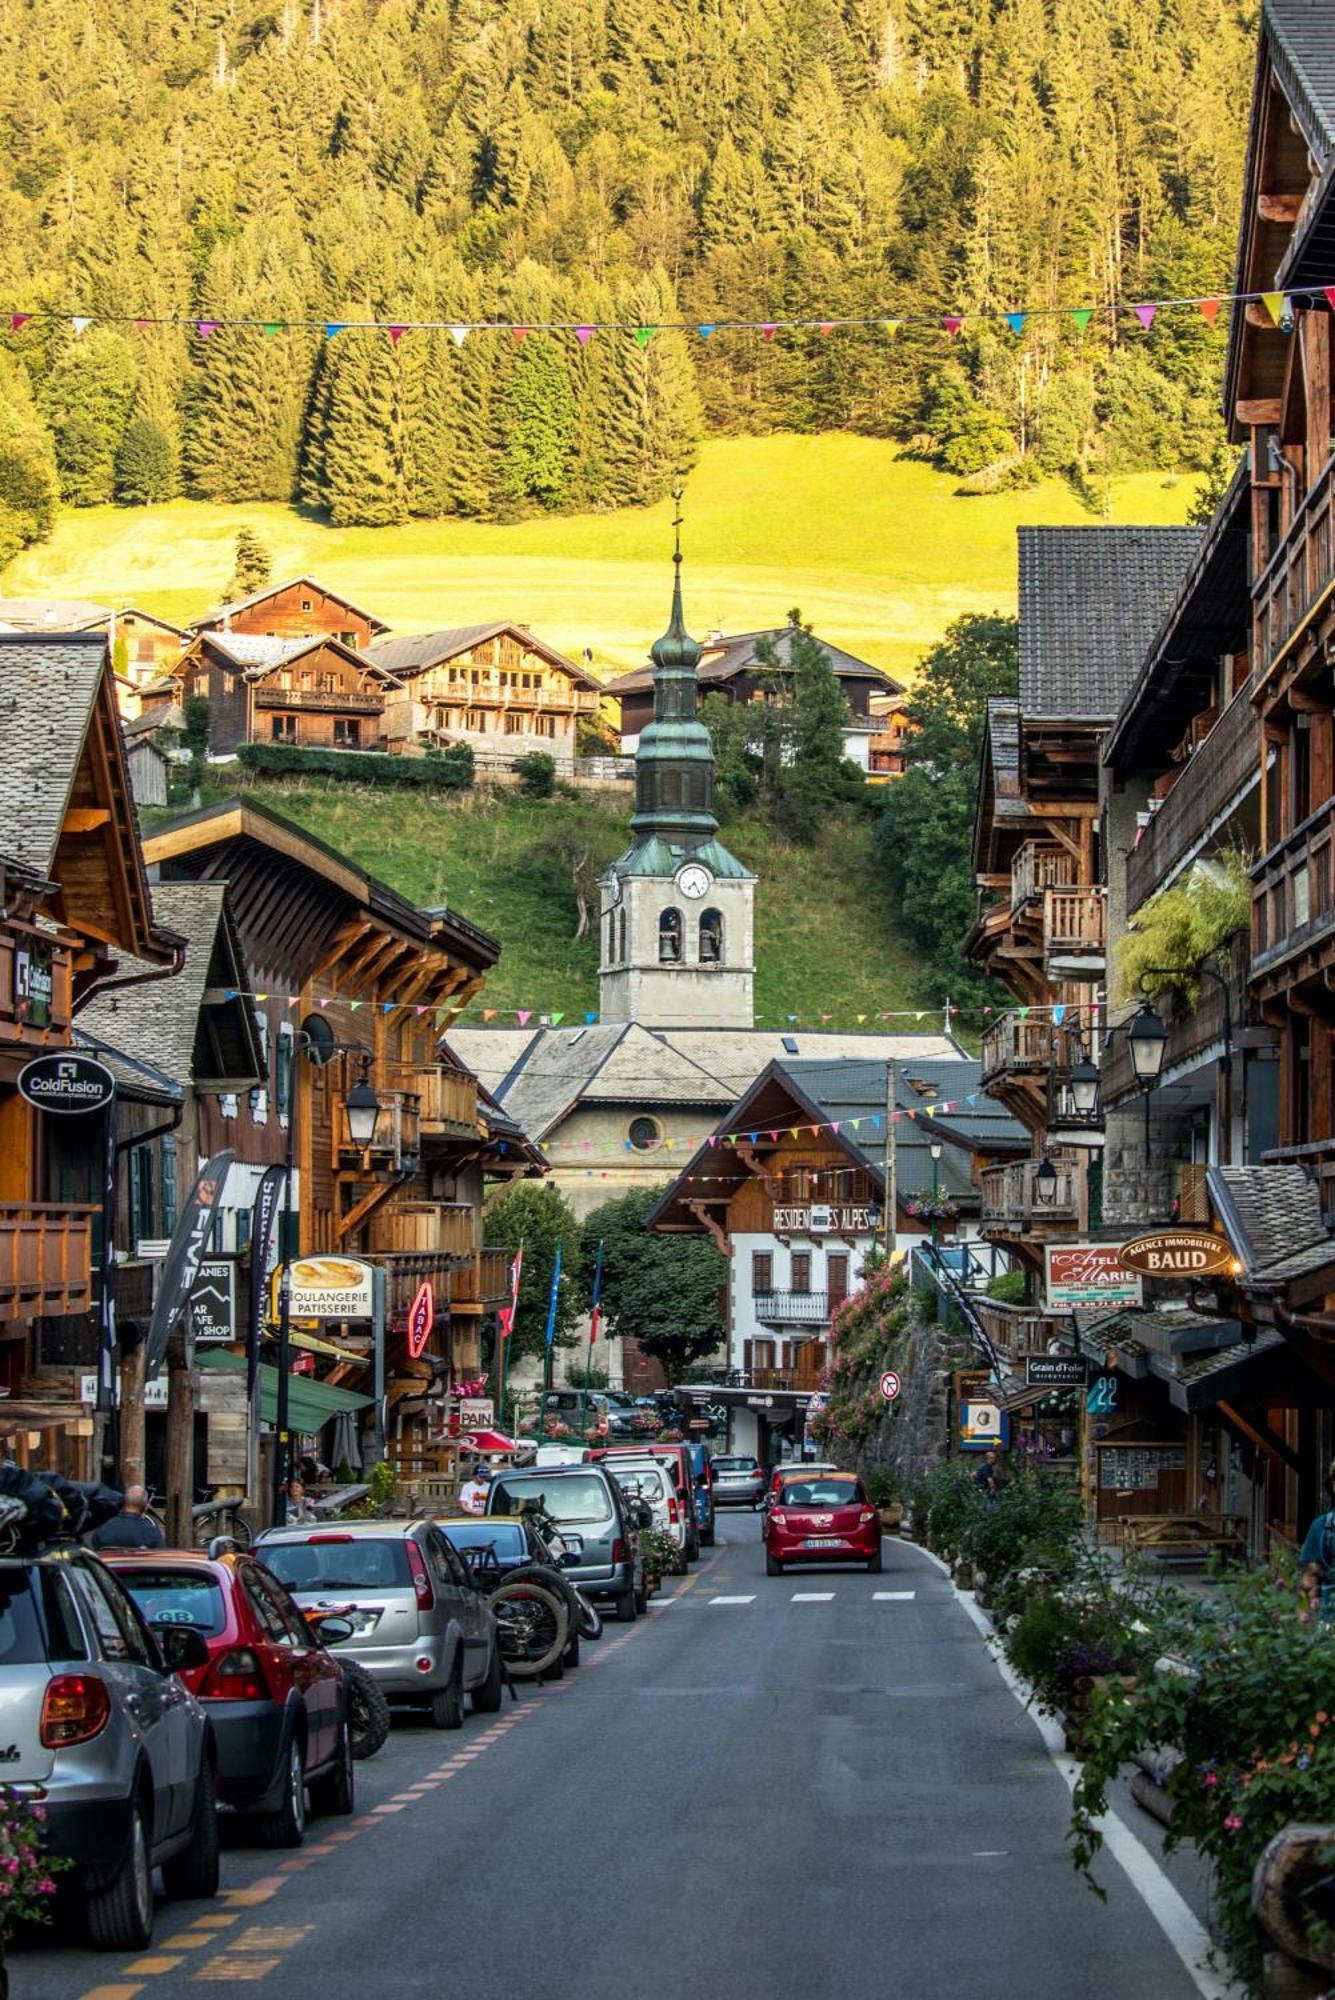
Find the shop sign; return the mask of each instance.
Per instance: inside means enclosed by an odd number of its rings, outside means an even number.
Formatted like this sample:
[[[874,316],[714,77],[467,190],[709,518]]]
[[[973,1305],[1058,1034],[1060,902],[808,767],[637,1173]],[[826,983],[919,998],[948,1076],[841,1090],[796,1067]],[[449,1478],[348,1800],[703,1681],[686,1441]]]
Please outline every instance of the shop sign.
[[[959,1411],[959,1443],[963,1450],[985,1450],[1006,1445],[1009,1440],[1009,1419],[994,1402],[987,1401],[974,1401],[961,1404]]]
[[[1025,1359],[1025,1379],[1027,1386],[1057,1389],[1078,1389],[1084,1386],[1087,1372],[1085,1361],[1080,1357],[1027,1355]]]
[[[228,1259],[201,1262],[190,1293],[189,1306],[195,1342],[204,1345],[230,1345],[236,1338],[235,1262]]]
[[[166,1410],[168,1403],[168,1376],[164,1373],[144,1384],[143,1401],[146,1410]],[[84,1373],[79,1377],[79,1400],[85,1405],[96,1405],[98,1380],[96,1373]]]
[[[28,1026],[43,1029],[49,1027],[54,995],[53,956],[50,944],[40,939],[20,937],[16,945],[13,961],[13,1009],[18,1020]]]
[[[1050,1313],[1105,1308],[1139,1307],[1143,1302],[1143,1283],[1139,1274],[1128,1270],[1122,1260],[1122,1246],[1115,1244],[1065,1244],[1045,1246],[1045,1307]]]
[[[1227,1240],[1208,1230],[1188,1228],[1166,1228],[1143,1233],[1124,1244],[1120,1253],[1123,1264],[1133,1271],[1160,1278],[1197,1278],[1233,1272],[1236,1261],[1232,1247]]]
[[[278,1317],[283,1272],[290,1274],[290,1317],[297,1318],[342,1320],[372,1317],[373,1267],[364,1261],[335,1255],[318,1255],[294,1260],[289,1265],[280,1265],[274,1275],[274,1318]]]
[[[407,1318],[407,1344],[410,1358],[416,1359],[421,1357],[433,1327],[435,1318],[435,1301],[433,1289],[429,1281],[423,1281],[413,1299]]]
[[[114,1076],[103,1064],[89,1057],[70,1053],[53,1054],[35,1057],[26,1064],[17,1076],[18,1089],[27,1101],[42,1111],[66,1115],[81,1114],[104,1110],[114,1101],[116,1089]]]
[[[491,1429],[495,1427],[495,1405],[491,1398],[464,1398],[459,1403],[459,1421],[461,1428],[469,1430]]]
[[[875,1233],[880,1226],[881,1210],[869,1205],[799,1205],[775,1205],[772,1226],[775,1234],[793,1234],[808,1235],[823,1234],[862,1235]]]

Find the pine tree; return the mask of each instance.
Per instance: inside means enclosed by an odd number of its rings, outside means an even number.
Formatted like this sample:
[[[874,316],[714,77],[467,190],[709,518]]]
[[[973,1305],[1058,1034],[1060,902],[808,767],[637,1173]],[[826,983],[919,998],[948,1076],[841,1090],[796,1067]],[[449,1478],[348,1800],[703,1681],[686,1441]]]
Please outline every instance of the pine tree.
[[[115,498],[125,504],[144,505],[171,499],[178,490],[177,458],[171,438],[161,424],[146,414],[137,412],[129,418],[115,460]]]
[[[238,530],[235,542],[234,570],[225,592],[225,601],[232,602],[252,596],[270,583],[272,575],[272,558],[268,547],[254,528],[244,526]]]
[[[111,499],[114,489],[116,458],[133,400],[137,378],[135,355],[126,337],[108,329],[96,328],[71,341],[55,363],[41,391],[41,407],[52,434],[63,497],[81,506]]]
[[[388,526],[406,521],[410,512],[410,413],[407,394],[409,383],[403,355],[384,335],[347,334],[336,340],[330,369],[324,447],[323,502],[335,525]]]
[[[822,819],[839,797],[844,777],[844,740],[849,711],[827,652],[794,610],[790,612],[787,654],[792,716],[788,755],[780,770],[776,816],[781,827],[794,839],[805,842],[815,838]]]
[[[59,491],[58,476],[50,441],[38,418],[23,370],[0,352],[0,569],[26,545],[49,534],[57,516]]]
[[[559,506],[565,497],[569,480],[575,427],[575,404],[566,354],[552,336],[534,334],[525,340],[510,369],[500,396],[499,431],[502,452],[498,484],[501,495],[515,502],[535,501],[547,509]]]

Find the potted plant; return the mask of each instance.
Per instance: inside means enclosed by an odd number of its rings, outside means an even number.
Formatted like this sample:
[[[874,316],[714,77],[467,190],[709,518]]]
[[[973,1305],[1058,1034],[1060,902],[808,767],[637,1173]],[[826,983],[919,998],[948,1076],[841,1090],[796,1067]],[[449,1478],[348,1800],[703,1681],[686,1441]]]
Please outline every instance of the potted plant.
[[[51,1899],[56,1893],[55,1873],[69,1864],[44,1852],[46,1807],[31,1801],[12,1787],[0,1785],[0,2000],[8,2000],[9,1986],[5,1948],[17,1922],[50,1922]]]
[[[874,1466],[865,1474],[864,1481],[870,1500],[878,1509],[883,1530],[898,1534],[903,1523],[904,1508],[895,1478],[887,1466]]]

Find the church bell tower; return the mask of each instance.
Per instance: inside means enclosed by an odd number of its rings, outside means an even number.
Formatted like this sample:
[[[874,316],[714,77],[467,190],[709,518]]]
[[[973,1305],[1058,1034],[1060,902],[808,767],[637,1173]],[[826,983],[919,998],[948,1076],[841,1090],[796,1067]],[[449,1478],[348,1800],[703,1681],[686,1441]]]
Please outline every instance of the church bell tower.
[[[600,948],[600,1017],[605,1024],[633,1020],[648,1026],[753,1027],[753,914],[755,877],[720,843],[713,805],[714,771],[710,736],[698,713],[698,668],[702,649],[685,629],[681,578],[680,509],[674,521],[674,583],[669,627],[650,650],[654,673],[654,717],[640,734],[636,757],[636,787],[632,845],[611,867],[602,882]]]

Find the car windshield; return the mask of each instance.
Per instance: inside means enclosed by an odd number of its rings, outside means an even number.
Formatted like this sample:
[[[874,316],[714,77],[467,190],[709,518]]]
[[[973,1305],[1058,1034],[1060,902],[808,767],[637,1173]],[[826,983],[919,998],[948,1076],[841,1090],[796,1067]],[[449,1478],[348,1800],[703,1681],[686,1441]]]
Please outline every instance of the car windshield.
[[[167,1567],[130,1569],[117,1564],[118,1577],[134,1599],[145,1619],[151,1623],[189,1626],[207,1636],[219,1635],[226,1627],[226,1606],[221,1586],[208,1571],[186,1571]]]
[[[492,1548],[498,1560],[505,1562],[522,1560],[527,1553],[524,1531],[517,1522],[506,1522],[488,1518],[470,1522],[451,1522],[442,1525],[442,1530],[456,1549],[464,1553]]]
[[[783,1506],[798,1508],[807,1507],[824,1509],[855,1504],[862,1498],[857,1481],[851,1478],[840,1479],[824,1477],[786,1481],[782,1486],[780,1498]]]
[[[406,1546],[402,1539],[349,1538],[345,1541],[316,1541],[264,1544],[260,1552],[265,1563],[289,1589],[297,1593],[372,1590],[410,1586],[412,1581]]]
[[[642,1469],[615,1469],[614,1476],[623,1491],[634,1497],[638,1489],[644,1498],[657,1502],[664,1498],[667,1488],[667,1474],[658,1468],[647,1467]]]
[[[713,1467],[716,1474],[733,1473],[754,1473],[758,1468],[757,1462],[754,1458],[736,1457],[721,1457],[713,1459]]]
[[[0,1572],[0,1667],[33,1665],[47,1660],[47,1645],[34,1603],[27,1570],[8,1569]],[[39,1571],[47,1618],[52,1630],[51,1658],[82,1658],[84,1649],[74,1636],[52,1579]]]
[[[570,1524],[607,1522],[613,1512],[607,1485],[595,1474],[569,1474],[549,1479],[538,1473],[525,1478],[507,1478],[495,1487],[494,1511],[501,1515],[520,1512],[525,1506],[538,1506],[557,1521]]]

